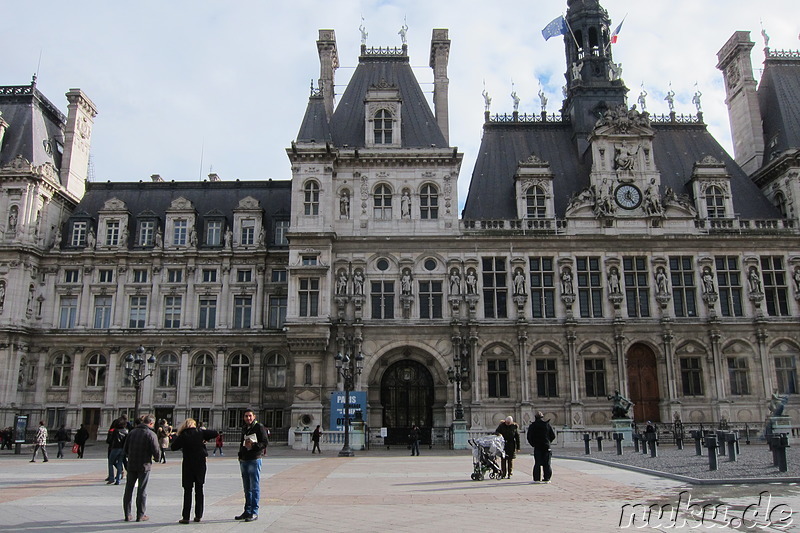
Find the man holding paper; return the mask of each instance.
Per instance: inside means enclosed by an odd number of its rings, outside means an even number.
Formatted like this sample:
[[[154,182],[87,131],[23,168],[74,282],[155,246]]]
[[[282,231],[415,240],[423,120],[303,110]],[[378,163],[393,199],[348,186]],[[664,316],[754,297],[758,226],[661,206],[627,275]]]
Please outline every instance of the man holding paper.
[[[250,522],[258,519],[260,488],[261,457],[268,444],[267,430],[256,420],[254,411],[248,408],[244,413],[244,422],[238,455],[245,498],[244,512],[240,515],[236,516],[235,519]]]

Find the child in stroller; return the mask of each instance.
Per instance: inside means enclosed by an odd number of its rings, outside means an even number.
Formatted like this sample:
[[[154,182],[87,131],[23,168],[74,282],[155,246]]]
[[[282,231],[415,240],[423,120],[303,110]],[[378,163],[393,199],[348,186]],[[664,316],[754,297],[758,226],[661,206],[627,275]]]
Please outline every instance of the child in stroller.
[[[505,441],[503,437],[499,435],[488,435],[486,436],[468,440],[473,449],[473,465],[474,469],[471,475],[471,479],[476,481],[484,479],[488,470],[490,479],[500,479],[502,476],[502,471],[495,459],[504,456],[504,449]]]

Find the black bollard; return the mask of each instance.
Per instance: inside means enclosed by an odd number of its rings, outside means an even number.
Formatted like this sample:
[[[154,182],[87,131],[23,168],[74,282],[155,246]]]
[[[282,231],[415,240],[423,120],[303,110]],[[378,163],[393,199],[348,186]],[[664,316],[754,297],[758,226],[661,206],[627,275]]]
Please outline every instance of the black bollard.
[[[719,450],[718,449],[719,456],[726,456],[725,448],[726,436],[726,431],[717,431],[716,434]]]
[[[585,447],[585,454],[588,455],[590,454],[590,442],[591,438],[589,434],[585,433],[583,436]]]
[[[656,434],[650,433],[652,434],[648,434],[648,437],[650,449],[650,454],[651,458],[653,458],[657,457],[657,441]]]
[[[613,432],[613,437],[616,442],[616,451],[618,456],[624,455],[623,454],[622,442],[624,439],[624,434],[620,432],[615,432],[614,434]]]
[[[748,446],[750,443],[750,439],[749,435],[750,433],[749,426],[747,423],[745,426],[745,442]]]
[[[642,452],[645,456],[648,452],[649,433],[643,433],[642,435],[641,433],[642,447]]]
[[[773,466],[779,466],[778,449],[778,445],[780,441],[780,435],[776,435],[772,434],[768,439],[769,446],[772,453],[773,459]]]
[[[708,435],[705,440],[706,442],[706,447],[708,448],[709,466],[709,471],[715,471],[718,469],[717,456],[717,440],[716,436]]]
[[[603,437],[602,435],[598,435],[596,438],[597,440],[597,444],[598,452],[602,452],[603,451],[602,440],[603,442]]]
[[[636,433],[633,433],[632,436],[634,447],[634,452],[638,453],[640,450],[639,445],[640,439],[640,435]]]
[[[733,432],[735,437],[735,452],[738,456],[740,453],[740,435],[738,430],[737,430]]]
[[[786,472],[788,468],[786,453],[786,448],[789,447],[788,438],[788,434],[783,434],[783,433],[778,436],[777,443],[773,445],[778,449],[778,468],[780,472]]]
[[[726,440],[729,462],[737,462],[737,451],[736,446],[738,438],[736,433],[732,432],[726,432]]]
[[[690,433],[691,437],[695,440],[695,448],[696,456],[702,456],[702,450],[701,441],[702,435],[699,430],[691,430]]]

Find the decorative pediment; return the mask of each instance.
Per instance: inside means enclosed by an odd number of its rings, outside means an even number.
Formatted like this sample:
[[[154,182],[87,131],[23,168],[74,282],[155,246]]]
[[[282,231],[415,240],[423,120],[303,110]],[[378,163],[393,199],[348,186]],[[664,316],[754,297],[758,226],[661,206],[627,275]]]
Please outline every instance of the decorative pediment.
[[[549,342],[544,342],[537,345],[532,349],[531,354],[534,356],[559,356],[563,355],[563,350],[557,345],[553,343]]]
[[[27,171],[29,172],[33,170],[33,167],[30,161],[29,161],[24,157],[20,154],[11,160],[7,166],[7,168],[10,168],[16,171]]]
[[[724,167],[724,164],[711,155],[706,155],[703,159],[697,162],[696,161],[696,165],[707,166],[720,166]]]
[[[676,355],[681,356],[703,356],[707,354],[706,348],[701,344],[694,342],[689,341],[683,344],[676,349]]]
[[[545,161],[537,156],[536,154],[531,154],[528,158],[519,162],[518,166],[519,168],[532,167],[548,167],[550,166],[549,162]]]
[[[261,208],[259,201],[251,196],[247,196],[239,201],[237,208],[238,209],[253,210],[257,210]]]
[[[739,356],[746,356],[754,354],[754,350],[752,346],[742,341],[739,340],[732,342],[723,348],[722,351],[723,355],[732,357]]]
[[[116,197],[112,197],[104,203],[103,210],[114,211],[124,211],[128,208],[125,203]]]
[[[591,342],[584,346],[580,349],[579,354],[582,357],[592,357],[611,356],[612,352],[610,348],[603,344],[595,342]]]
[[[193,210],[194,208],[193,203],[184,197],[179,197],[172,201],[170,205],[170,210]]]

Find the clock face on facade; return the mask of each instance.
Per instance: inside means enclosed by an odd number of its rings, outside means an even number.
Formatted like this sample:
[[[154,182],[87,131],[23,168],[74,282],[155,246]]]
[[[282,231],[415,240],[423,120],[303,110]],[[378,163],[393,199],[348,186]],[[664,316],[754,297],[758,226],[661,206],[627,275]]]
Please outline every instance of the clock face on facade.
[[[623,184],[618,187],[615,192],[615,200],[619,206],[625,209],[634,209],[640,205],[642,201],[642,193],[636,186],[628,184]]]

